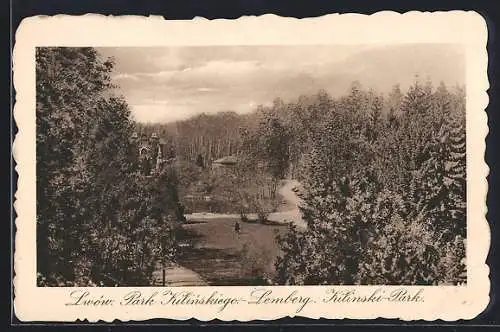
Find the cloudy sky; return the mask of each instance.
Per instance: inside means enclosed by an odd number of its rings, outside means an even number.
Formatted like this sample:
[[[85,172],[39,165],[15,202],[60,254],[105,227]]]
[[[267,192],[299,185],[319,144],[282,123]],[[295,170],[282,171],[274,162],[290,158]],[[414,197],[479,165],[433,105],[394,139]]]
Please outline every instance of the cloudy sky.
[[[430,78],[434,82],[444,81],[448,86],[465,83],[465,60],[463,50],[456,45],[436,44],[431,45],[363,46],[330,45],[326,46],[232,46],[168,47],[132,48],[128,47],[110,48],[98,48],[102,55],[114,57],[116,62],[113,79],[131,107],[134,118],[141,122],[165,122],[183,119],[202,112],[209,113],[224,111],[248,112],[260,104],[268,104],[277,96],[286,101],[295,99],[302,94],[312,94],[323,88],[336,97],[347,92],[352,81],[359,80],[364,87],[387,93],[396,82],[404,88],[411,84],[417,74],[423,78]]]

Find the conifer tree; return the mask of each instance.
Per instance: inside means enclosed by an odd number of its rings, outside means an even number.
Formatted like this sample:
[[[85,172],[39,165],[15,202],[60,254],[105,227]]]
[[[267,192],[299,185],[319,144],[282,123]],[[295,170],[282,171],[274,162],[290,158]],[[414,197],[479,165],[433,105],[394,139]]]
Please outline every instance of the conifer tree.
[[[430,81],[423,85],[417,80],[392,108],[392,116],[385,120],[380,116],[380,101],[368,92],[370,108],[358,114],[364,105],[358,97],[365,94],[354,86],[349,96],[340,100],[340,110],[328,115],[311,138],[304,175],[302,216],[307,223],[307,230],[299,231],[293,227],[280,241],[283,253],[276,262],[279,283],[318,284],[453,284],[462,279],[465,269],[466,164],[465,159],[465,101],[463,92],[449,93],[443,83],[434,92]],[[365,128],[366,135],[358,135],[357,128]],[[396,86],[392,97],[399,94]],[[394,114],[397,106],[401,114]]]

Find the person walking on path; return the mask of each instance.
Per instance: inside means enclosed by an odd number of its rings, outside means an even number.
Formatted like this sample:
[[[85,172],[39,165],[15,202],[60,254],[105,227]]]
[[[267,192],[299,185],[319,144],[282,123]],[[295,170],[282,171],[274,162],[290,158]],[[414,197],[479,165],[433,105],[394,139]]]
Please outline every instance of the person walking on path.
[[[235,233],[239,235],[240,233],[240,225],[238,221],[236,221],[234,227]]]

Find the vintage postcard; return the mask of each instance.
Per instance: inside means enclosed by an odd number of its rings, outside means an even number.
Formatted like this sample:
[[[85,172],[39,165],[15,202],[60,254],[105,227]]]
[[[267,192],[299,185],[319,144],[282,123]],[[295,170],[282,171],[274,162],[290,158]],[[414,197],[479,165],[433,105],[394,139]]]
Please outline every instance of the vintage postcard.
[[[405,320],[472,319],[489,305],[489,269],[485,262],[491,239],[486,218],[487,168],[484,158],[487,128],[487,26],[477,12],[455,11],[329,15],[315,18],[299,19],[268,15],[236,19],[172,21],[159,17],[109,17],[98,15],[38,17],[26,18],[17,30],[13,61],[16,97],[14,115],[18,129],[13,148],[19,180],[15,197],[15,314],[21,321],[138,321],[155,318],[237,321],[270,320],[287,317],[371,319],[381,317]]]

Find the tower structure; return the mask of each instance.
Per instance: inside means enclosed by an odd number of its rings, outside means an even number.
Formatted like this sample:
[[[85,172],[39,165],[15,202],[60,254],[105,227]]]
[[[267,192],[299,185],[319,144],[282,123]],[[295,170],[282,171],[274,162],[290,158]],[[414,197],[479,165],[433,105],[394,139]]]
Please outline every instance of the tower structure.
[[[162,147],[161,142],[158,142],[157,152],[156,161],[156,169],[159,171],[163,163]]]
[[[162,168],[166,163],[170,163],[169,154],[167,150],[167,144],[165,140],[159,137],[157,133],[153,132],[149,137],[145,134],[137,135],[135,132],[132,136],[132,140],[138,150],[139,163],[141,171],[144,175],[149,176],[160,172]]]

